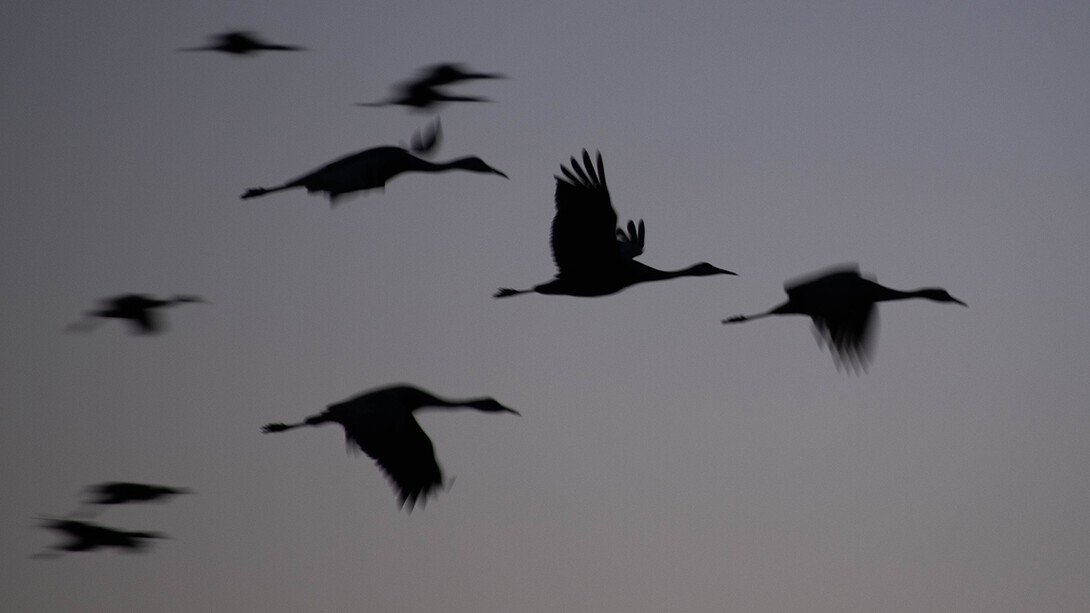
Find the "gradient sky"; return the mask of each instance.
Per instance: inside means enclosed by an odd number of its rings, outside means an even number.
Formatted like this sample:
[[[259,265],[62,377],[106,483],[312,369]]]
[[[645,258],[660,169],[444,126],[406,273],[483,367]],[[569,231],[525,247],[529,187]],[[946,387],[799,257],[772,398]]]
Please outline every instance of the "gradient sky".
[[[1090,4],[1083,2],[419,2],[36,2],[11,4],[0,22],[0,197],[0,585],[0,610],[21,612],[240,611],[895,613],[1046,613],[1090,611],[1090,326],[1086,321],[1090,251]],[[671,270],[704,260],[740,274],[642,285],[598,299],[530,295],[494,300],[497,286],[528,287],[554,275],[548,245],[555,172],[582,149],[601,150],[617,214],[647,222],[646,264]],[[498,101],[445,107],[439,160],[473,153],[509,175],[408,175],[335,208],[298,189],[240,202],[245,188],[277,184],[350,152],[407,141],[430,115],[352,105],[378,99],[421,66],[449,60],[513,78],[462,84],[455,90]],[[421,415],[453,487],[408,515],[368,458],[347,454],[338,426],[262,436],[261,424],[298,419],[369,388],[401,380],[453,397],[492,395],[523,417],[465,412]],[[721,318],[778,305],[784,279],[850,260],[892,287],[944,286],[971,308],[917,301],[882,305],[876,354],[867,375],[840,374],[799,316],[724,327]],[[169,533],[149,554],[85,553],[50,561],[28,558],[57,540],[35,518],[69,512],[83,486],[112,479],[190,486],[198,494],[101,514],[103,524]],[[212,303],[171,309],[167,335],[141,339],[111,321],[87,336],[62,331],[100,297],[129,292],[200,294]],[[243,58],[175,51],[232,27],[311,50]]]

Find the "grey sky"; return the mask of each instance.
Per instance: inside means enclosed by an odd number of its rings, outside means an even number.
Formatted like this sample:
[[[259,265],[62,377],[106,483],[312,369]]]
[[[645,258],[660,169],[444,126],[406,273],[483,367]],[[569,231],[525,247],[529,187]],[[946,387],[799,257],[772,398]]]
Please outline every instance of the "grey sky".
[[[897,613],[1075,612],[1090,610],[1090,411],[1090,329],[1085,320],[1090,220],[1090,5],[1084,2],[384,3],[84,3],[16,2],[0,22],[0,197],[0,373],[0,609],[14,611],[299,611]],[[543,283],[554,273],[548,245],[555,172],[582,149],[601,150],[617,214],[647,222],[646,264],[673,270],[703,260],[741,275],[652,283],[596,300],[532,295],[493,300],[495,288]],[[261,424],[303,417],[364,390],[401,380],[450,397],[491,395],[524,415],[505,419],[468,411],[420,416],[453,487],[409,515],[369,459],[346,454],[339,427],[264,436]],[[456,90],[498,101],[445,107],[439,160],[476,154],[511,178],[462,173],[400,176],[382,192],[349,198],[335,209],[298,189],[240,202],[245,188],[280,183],[350,152],[407,141],[430,117],[396,108],[360,108],[424,65],[456,60],[512,79],[463,83]],[[839,374],[800,316],[722,327],[722,317],[765,309],[782,301],[784,279],[851,260],[891,287],[944,286],[971,308],[916,301],[883,305],[875,358],[865,376]],[[169,533],[148,555],[72,554],[51,562],[27,558],[55,541],[34,519],[74,509],[81,487],[113,479],[191,487],[196,495],[102,513],[104,525]],[[111,321],[88,336],[61,331],[99,298],[124,292],[194,293],[212,301],[168,311],[168,334],[139,339]],[[243,58],[177,52],[229,27],[311,50]]]

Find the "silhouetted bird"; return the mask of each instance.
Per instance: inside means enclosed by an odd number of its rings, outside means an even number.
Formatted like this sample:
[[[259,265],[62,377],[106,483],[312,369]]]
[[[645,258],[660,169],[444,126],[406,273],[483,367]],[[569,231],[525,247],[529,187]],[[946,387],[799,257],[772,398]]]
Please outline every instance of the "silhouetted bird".
[[[557,211],[552,224],[551,246],[558,273],[552,281],[524,290],[502,288],[493,296],[498,298],[531,292],[580,296],[599,296],[612,294],[635,284],[687,276],[734,275],[734,273],[703,262],[678,271],[661,271],[638,262],[634,258],[642,253],[645,237],[643,220],[638,227],[630,220],[627,233],[617,227],[617,215],[612,205],[605,179],[601,153],[597,158],[597,173],[585,149],[583,155],[584,168],[580,168],[578,161],[571,157],[571,171],[562,166],[563,179],[557,175],[555,198]]]
[[[340,196],[353,192],[385,187],[386,183],[394,177],[405,172],[440,172],[450,170],[464,170],[473,172],[494,174],[507,178],[506,174],[488,165],[479,158],[474,156],[460,158],[446,162],[434,163],[421,159],[403,147],[389,146],[380,146],[341,158],[298,178],[277,187],[248,189],[240,198],[246,199],[302,186],[308,193],[321,192],[327,193],[331,206],[335,205]],[[437,121],[430,133],[423,136],[418,132],[413,138],[412,151],[423,154],[432,151],[439,139],[439,125]]]
[[[92,551],[97,549],[113,547],[123,551],[139,552],[145,550],[150,539],[169,538],[159,532],[128,531],[111,528],[88,522],[66,519],[60,520],[49,520],[42,524],[42,527],[62,533],[70,537],[68,541],[52,546],[52,550],[73,552]],[[44,553],[33,556],[41,558],[58,557],[59,553],[52,554]]]
[[[397,491],[400,507],[407,502],[410,511],[418,500],[423,504],[430,495],[443,486],[443,476],[435,457],[433,445],[413,416],[413,412],[424,407],[446,408],[467,407],[486,412],[518,413],[489,397],[460,400],[442,399],[413,386],[401,384],[369,391],[339,403],[331,405],[323,412],[307,418],[302,422],[293,424],[271,423],[262,428],[265,433],[279,432],[303,426],[315,426],[331,422],[339,423],[344,427],[347,443],[356,445],[382,469]]]
[[[128,321],[135,334],[155,334],[164,330],[164,325],[156,310],[172,305],[184,303],[201,303],[205,302],[201,297],[180,295],[165,299],[158,299],[142,294],[126,294],[100,300],[100,308],[85,313],[84,319],[69,326],[68,331],[87,331],[101,323],[100,319],[122,319]]]
[[[243,31],[229,31],[221,34],[213,35],[209,37],[212,42],[208,46],[179,49],[183,51],[216,51],[236,55],[247,55],[262,51],[304,51],[304,47],[265,43],[255,33]]]
[[[750,315],[738,315],[721,321],[725,324],[746,321],[772,315],[800,314],[810,316],[822,344],[828,344],[838,368],[865,369],[873,347],[873,332],[877,318],[876,303],[914,298],[924,298],[938,302],[949,302],[966,305],[941,288],[924,288],[908,291],[890,289],[861,276],[857,264],[848,264],[829,268],[784,283],[788,301],[766,312]]]
[[[87,501],[89,504],[104,505],[111,505],[162,500],[181,494],[191,493],[189,489],[166,486],[128,482],[108,482],[93,486],[87,489],[95,496]]]
[[[418,76],[395,86],[396,93],[390,98],[384,101],[369,103],[357,103],[358,106],[378,107],[392,105],[406,106],[421,109],[427,109],[444,102],[491,102],[491,100],[479,97],[450,95],[437,88],[441,86],[468,80],[507,78],[503,74],[471,72],[464,64],[449,63],[435,65],[422,69]]]

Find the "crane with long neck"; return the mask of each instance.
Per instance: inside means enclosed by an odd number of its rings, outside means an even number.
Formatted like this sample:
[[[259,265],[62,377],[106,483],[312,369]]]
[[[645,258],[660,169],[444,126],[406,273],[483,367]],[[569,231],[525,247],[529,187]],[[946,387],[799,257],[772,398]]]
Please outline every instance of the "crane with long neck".
[[[553,294],[588,297],[609,295],[636,284],[677,278],[736,274],[703,262],[679,270],[663,271],[638,262],[634,258],[642,254],[645,240],[644,222],[628,222],[627,231],[617,227],[618,216],[613,207],[605,177],[601,153],[597,157],[597,170],[588,152],[584,149],[582,168],[576,158],[571,158],[570,169],[561,166],[562,177],[556,176],[555,204],[556,210],[552,226],[551,246],[558,272],[553,280],[525,289],[500,288],[493,296],[499,298],[528,293]]]
[[[862,277],[857,265],[851,264],[829,268],[786,283],[784,287],[788,297],[787,301],[766,311],[747,315],[737,315],[722,320],[723,324],[739,323],[776,315],[799,314],[809,316],[823,343],[829,345],[838,369],[844,366],[856,370],[865,369],[872,351],[877,303],[918,298],[944,303],[967,304],[952,296],[944,288],[928,287],[911,290],[899,290],[883,286],[872,280]]]
[[[456,170],[498,175],[507,179],[506,174],[490,166],[476,156],[467,156],[444,162],[431,162],[415,155],[430,153],[437,145],[440,139],[439,125],[437,121],[428,132],[415,134],[409,149],[396,146],[379,146],[340,158],[302,176],[275,187],[257,187],[246,190],[242,195],[241,199],[249,199],[302,186],[309,193],[326,193],[331,205],[335,205],[340,197],[350,193],[374,189],[383,189],[388,181],[402,173],[411,172],[435,173]]]
[[[400,507],[407,503],[410,511],[418,501],[422,503],[443,486],[443,475],[435,457],[432,442],[413,416],[415,411],[425,408],[453,409],[469,408],[484,412],[520,414],[489,397],[458,399],[441,398],[411,385],[398,384],[369,391],[330,406],[323,412],[310,416],[297,423],[269,423],[261,429],[266,433],[276,433],[306,426],[317,426],[329,423],[338,423],[344,428],[346,440],[372,458],[387,476],[398,493]]]

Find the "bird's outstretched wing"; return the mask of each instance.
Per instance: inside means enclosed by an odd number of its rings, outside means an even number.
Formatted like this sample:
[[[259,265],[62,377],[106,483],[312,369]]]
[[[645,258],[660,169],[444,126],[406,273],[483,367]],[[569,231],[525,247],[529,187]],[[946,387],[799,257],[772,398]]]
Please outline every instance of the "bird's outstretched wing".
[[[443,486],[442,472],[435,457],[432,442],[416,421],[411,417],[402,423],[395,436],[369,437],[365,434],[346,431],[347,436],[380,467],[397,491],[400,505],[408,504],[410,512],[418,500],[422,505],[425,500]]]
[[[410,142],[410,148],[414,153],[423,154],[431,153],[437,146],[441,140],[442,136],[442,131],[440,122],[437,116],[435,121],[431,126],[415,132]]]
[[[131,317],[127,317],[126,319],[133,331],[138,334],[155,334],[161,332],[164,327],[161,317],[153,311],[149,309],[146,309],[132,313]]]
[[[555,200],[557,211],[552,224],[551,245],[559,277],[592,275],[611,270],[624,258],[618,241],[617,215],[612,205],[605,179],[601,153],[597,155],[597,171],[588,152],[584,149],[582,169],[575,157],[571,158],[570,169],[561,166],[563,177],[556,176]]]
[[[874,328],[877,324],[877,310],[872,300],[860,300],[860,292],[870,283],[861,276],[858,264],[843,264],[786,282],[785,289],[791,302],[811,316],[819,343],[828,346],[838,369],[842,368],[856,371],[865,370],[873,349]]]
[[[873,351],[874,330],[877,324],[877,309],[873,303],[830,316],[813,316],[812,320],[820,343],[828,346],[838,370],[865,371]]]
[[[617,228],[616,232],[618,245],[621,256],[628,259],[633,259],[643,253],[645,241],[645,228],[643,220],[641,219],[637,228],[636,223],[630,220],[627,226],[627,232],[621,228]]]

